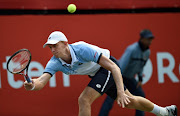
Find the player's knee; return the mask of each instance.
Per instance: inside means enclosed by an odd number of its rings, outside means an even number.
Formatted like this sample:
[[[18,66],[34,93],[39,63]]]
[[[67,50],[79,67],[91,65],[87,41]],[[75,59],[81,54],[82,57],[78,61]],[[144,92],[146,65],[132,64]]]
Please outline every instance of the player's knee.
[[[129,103],[126,105],[124,106],[127,108],[134,108],[134,107],[137,102],[137,101],[136,97],[133,97],[133,99],[131,99]]]
[[[90,105],[89,101],[86,97],[80,96],[79,95],[78,102],[79,106],[83,106],[83,107],[87,105]]]

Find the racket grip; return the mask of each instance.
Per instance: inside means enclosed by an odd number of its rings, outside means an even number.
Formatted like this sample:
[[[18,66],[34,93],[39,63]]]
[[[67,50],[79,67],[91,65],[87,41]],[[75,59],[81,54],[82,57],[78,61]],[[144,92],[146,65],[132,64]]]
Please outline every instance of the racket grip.
[[[32,82],[28,75],[27,74],[24,76],[28,83]]]

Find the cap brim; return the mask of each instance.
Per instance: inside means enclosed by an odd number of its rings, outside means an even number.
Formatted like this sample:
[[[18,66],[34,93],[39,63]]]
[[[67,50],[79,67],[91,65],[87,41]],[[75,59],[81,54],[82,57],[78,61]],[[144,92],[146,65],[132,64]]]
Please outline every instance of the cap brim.
[[[151,34],[147,34],[149,35],[141,36],[143,38],[153,38],[155,37]]]
[[[154,36],[152,35],[150,35],[145,38],[154,38]]]
[[[46,42],[43,46],[44,49],[47,45],[52,44],[56,44],[60,41],[50,40]]]

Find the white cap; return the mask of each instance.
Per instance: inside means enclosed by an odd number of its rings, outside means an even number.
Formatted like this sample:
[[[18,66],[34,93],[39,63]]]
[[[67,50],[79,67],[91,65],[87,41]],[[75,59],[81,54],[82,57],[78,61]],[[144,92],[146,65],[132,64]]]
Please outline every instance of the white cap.
[[[59,42],[60,41],[66,41],[67,42],[68,41],[66,37],[62,32],[58,31],[56,31],[52,32],[49,36],[47,41],[43,46],[44,49],[48,44],[55,44]]]

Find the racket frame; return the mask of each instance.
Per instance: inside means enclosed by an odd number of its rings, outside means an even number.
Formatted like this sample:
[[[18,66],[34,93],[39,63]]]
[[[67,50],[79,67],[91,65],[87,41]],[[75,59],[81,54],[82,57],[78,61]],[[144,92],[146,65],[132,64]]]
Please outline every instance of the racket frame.
[[[28,68],[31,61],[32,56],[30,51],[27,49],[21,49],[19,50],[12,55],[7,62],[7,69],[10,73],[15,74],[19,74],[24,76],[25,80],[27,80],[28,83],[32,82],[28,75]],[[30,59],[29,59],[28,63],[25,68],[18,72],[16,72],[16,73],[9,70],[9,66],[8,65],[12,58],[19,53],[23,51],[27,51],[29,54]],[[20,73],[24,71],[24,70],[26,70],[25,73],[27,74]]]

